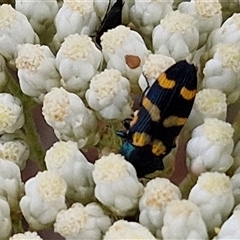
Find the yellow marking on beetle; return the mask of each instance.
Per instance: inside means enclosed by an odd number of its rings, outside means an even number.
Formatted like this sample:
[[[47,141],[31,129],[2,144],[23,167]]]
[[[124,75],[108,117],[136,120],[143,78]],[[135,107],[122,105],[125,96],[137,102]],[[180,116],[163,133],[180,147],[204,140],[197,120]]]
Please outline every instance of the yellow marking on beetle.
[[[152,146],[152,153],[157,156],[159,156],[163,154],[165,154],[166,150],[166,148],[163,143],[162,141],[158,140],[154,140]]]
[[[143,107],[147,110],[150,116],[152,121],[155,122],[159,121],[160,119],[160,109],[154,104],[146,97],[144,97],[142,103]]]
[[[182,126],[186,123],[187,119],[188,118],[184,118],[175,116],[170,116],[166,118],[163,122],[164,127],[168,128],[169,127],[178,126]]]
[[[162,73],[157,80],[158,80],[159,85],[163,88],[168,89],[172,89],[175,85],[176,84],[175,80],[172,80],[167,78],[165,73]]]
[[[142,147],[146,145],[150,142],[151,138],[150,135],[149,135],[145,133],[135,132],[133,135],[133,145],[137,146]]]
[[[189,100],[193,99],[194,98],[196,94],[196,90],[189,90],[185,87],[183,87],[180,92],[181,95],[184,99]]]

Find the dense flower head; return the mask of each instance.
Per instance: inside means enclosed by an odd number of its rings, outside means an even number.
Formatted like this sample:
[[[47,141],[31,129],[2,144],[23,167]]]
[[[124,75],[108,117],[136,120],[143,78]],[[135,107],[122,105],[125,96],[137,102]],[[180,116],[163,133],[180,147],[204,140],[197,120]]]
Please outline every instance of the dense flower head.
[[[206,135],[207,139],[215,143],[220,143],[224,145],[228,144],[230,139],[232,139],[233,133],[234,130],[232,128],[230,124],[216,119],[210,119],[210,118],[205,120],[205,124],[203,126],[203,130]]]
[[[0,141],[0,157],[14,162],[14,163],[18,165],[21,170],[22,170],[25,168],[26,162],[28,159],[30,154],[30,150],[28,145],[25,141],[20,139],[16,139],[13,135],[5,134],[1,136]]]
[[[199,41],[199,33],[197,28],[195,25],[195,21],[194,17],[189,14],[180,12],[178,9],[177,11],[173,11],[167,14],[153,30],[152,35],[152,40],[154,52],[157,53],[172,57],[175,61],[179,61],[185,59],[191,58],[197,48]]]
[[[48,92],[54,87],[59,87],[60,83],[60,76],[56,68],[55,58],[48,46],[41,45],[37,44],[32,44],[26,43],[28,44],[24,44],[18,45],[18,56],[16,60],[16,66],[18,69],[18,75],[21,89],[25,94],[35,98],[36,101],[42,102],[44,95]]]
[[[217,14],[221,13],[221,7],[222,9],[220,2],[217,0],[211,0],[205,1],[199,0],[195,0],[195,6],[198,13],[202,16],[206,18],[209,18]]]
[[[195,101],[194,103],[196,107],[196,109],[202,112],[207,115],[207,114],[216,113],[220,111],[226,111],[227,107],[226,102],[226,95],[220,91],[215,89],[203,89],[196,94]]]
[[[76,33],[81,34],[85,34],[89,35],[93,34],[97,26],[98,22],[97,16],[94,10],[93,1],[91,0],[87,1],[81,0],[67,0],[63,2],[61,7],[57,13],[54,21],[56,29],[56,33],[54,36],[52,44],[55,51],[59,50],[60,44],[65,40],[63,39],[67,37],[71,34],[75,34]]]
[[[1,28],[9,27],[11,25],[12,21],[14,21],[16,18],[16,11],[14,11],[14,10],[10,5],[4,4],[0,9],[0,16],[1,20],[0,27]]]
[[[64,0],[64,4],[69,8],[72,9],[72,10],[77,12],[84,16],[85,15],[92,11],[93,0],[92,2],[92,0],[88,1],[78,1]]]
[[[60,196],[64,195],[66,191],[66,188],[65,183],[61,177],[53,172],[46,172],[48,171],[41,173],[38,174],[37,183],[37,188],[36,190],[42,198],[47,199],[50,201],[59,197]],[[51,185],[47,184],[51,181]]]
[[[43,48],[38,44],[34,45],[30,44],[23,44],[25,45],[20,45],[18,48],[18,57],[16,60],[16,67],[19,69],[24,69],[31,72],[35,72],[40,65],[44,58],[43,52]]]
[[[56,218],[57,213],[62,209],[66,209],[65,196],[67,189],[67,185],[64,179],[60,175],[55,172],[51,171],[45,171],[43,172],[38,172],[37,175],[29,179],[25,184],[25,195],[21,199],[19,204],[23,215],[31,228],[38,230],[44,229],[46,227],[52,225]]]
[[[94,184],[92,176],[93,164],[89,163],[83,153],[79,151],[78,147],[76,142],[69,141],[65,142],[61,141],[56,143],[46,152],[45,161],[48,170],[54,171],[58,173],[66,182],[68,186],[67,194],[66,195],[68,198],[85,204],[93,201],[94,197]]]
[[[174,200],[168,203],[166,207],[166,212],[163,218],[163,224],[162,233],[163,239],[203,239],[207,240],[208,238],[207,230],[199,209],[195,204],[188,200]]]
[[[131,29],[124,26],[120,26],[116,28],[111,30],[110,30],[101,37],[101,44],[103,48],[103,49],[107,49],[109,52],[114,53],[124,42],[126,38],[130,33]]]
[[[74,203],[70,208],[66,210],[62,210],[58,213],[54,227],[55,232],[59,233],[67,239],[83,239],[81,240],[88,239],[94,239],[98,240],[102,239],[103,234],[107,231],[108,227],[111,225],[111,221],[109,217],[103,211],[100,206],[95,203],[91,203],[85,206],[79,203]]]
[[[239,53],[240,49],[240,45],[238,44],[219,44],[216,51],[216,55],[221,59],[223,68],[227,68],[231,69],[235,72],[239,72],[240,70],[240,57],[238,53]]]
[[[143,192],[143,185],[138,181],[135,169],[132,165],[124,159],[124,157],[119,154],[110,153],[108,156],[103,156],[94,163],[95,167],[93,171],[93,178],[96,185],[95,190],[95,197],[113,213],[119,216],[130,216],[136,213],[138,206],[138,202]]]
[[[12,64],[14,64],[16,56],[17,56],[17,45],[19,44],[30,43],[38,43],[39,41],[38,37],[32,28],[25,15],[13,9],[10,4],[3,4],[0,8],[0,15],[1,19],[0,28],[0,54],[1,54]]]
[[[42,0],[37,1],[15,0],[15,4],[0,4],[0,191],[0,239],[37,239],[48,238],[48,233],[54,234],[51,238],[59,238],[59,234],[66,240],[149,239],[203,239],[239,239],[240,179],[240,72],[240,0],[127,0]],[[183,74],[177,67],[180,60],[196,65],[197,89],[190,89]],[[169,116],[182,122],[187,117],[188,109],[191,113],[183,130],[177,137],[175,130],[164,124]],[[151,167],[148,175],[139,179],[134,165],[139,157],[137,165]],[[162,160],[155,150],[162,147],[162,141],[173,148]],[[178,99],[182,102],[180,107],[171,105],[171,99]],[[152,114],[155,110],[162,113],[159,123]],[[156,170],[159,166],[157,159],[163,162],[164,169]],[[193,92],[198,94],[189,102]]]
[[[203,172],[207,171],[211,171],[226,172],[230,168],[233,163],[232,151],[234,146],[233,138],[233,130],[232,126],[228,123],[223,121],[216,118],[205,118],[203,124],[195,128],[192,133],[192,138],[188,141],[187,146],[187,159],[190,169],[194,174],[198,175]]]
[[[144,189],[144,193],[141,198],[139,202],[139,211],[140,209],[139,221],[142,225],[147,227],[156,237],[160,238],[162,237],[161,230],[163,226],[163,219],[165,212],[166,207],[168,203],[172,201],[177,199],[181,199],[181,193],[177,186],[170,182],[169,179],[161,178],[155,178],[148,182]]]
[[[15,97],[8,93],[0,93],[0,132],[1,134],[6,133],[13,133],[17,130],[21,128],[23,125],[25,120],[24,119],[23,109],[21,101],[16,97]]]
[[[86,35],[85,35],[71,34],[73,35],[69,35],[62,44],[62,51],[65,55],[74,60],[81,58],[86,58],[89,54],[91,51],[93,47],[93,42],[92,44],[91,38]]]
[[[145,240],[143,239],[150,240],[155,240],[156,238],[150,233],[148,229],[144,227],[140,224],[135,222],[130,222],[122,220],[118,220],[120,221],[117,221],[109,228],[104,237],[103,240],[120,239],[130,239],[135,240],[140,239]]]
[[[96,161],[95,165],[95,169],[93,174],[95,182],[100,181],[109,182],[113,182],[118,178],[120,178],[124,176],[128,170],[128,165],[129,165],[125,160],[123,156],[117,155],[115,156],[113,153],[108,156],[104,157],[103,157],[97,161]]]
[[[203,123],[205,118],[217,118],[217,119],[225,121],[227,116],[227,101],[226,94],[217,89],[215,89],[205,88],[197,92],[194,103],[193,107],[188,120],[187,125],[191,130],[197,126]]]
[[[128,117],[132,112],[131,107],[131,102],[129,96],[130,90],[130,86],[129,82],[126,78],[121,76],[121,74],[118,70],[114,69],[105,69],[104,71],[96,75],[92,78],[90,82],[90,86],[86,93],[86,99],[90,107],[96,111],[105,119],[124,119]]]
[[[234,198],[233,194],[232,185],[230,179],[226,174],[217,172],[207,172],[201,174],[197,181],[197,182],[191,190],[189,196],[189,200],[196,204],[199,208],[201,212],[204,221],[207,227],[208,232],[213,233],[215,227],[219,227],[226,220],[230,213],[234,205]]]
[[[90,37],[86,35],[75,34],[71,34],[65,38],[56,56],[56,64],[61,76],[61,85],[68,91],[76,93],[82,97],[83,97],[89,85],[91,79],[98,71],[101,66],[103,58],[100,50],[96,46]]]
[[[43,103],[43,114],[48,124],[52,126],[58,139],[66,141],[70,140],[78,142],[78,147],[81,148],[89,144],[95,145],[99,141],[99,136],[97,132],[97,121],[94,114],[90,109],[86,108],[83,102],[80,97],[61,88],[53,88],[51,92],[47,93],[45,97]]]
[[[170,32],[178,32],[176,31],[183,33],[190,28],[192,28],[192,27],[194,23],[194,18],[191,16],[187,14],[182,13],[178,11],[177,11],[167,14],[160,22],[160,23],[164,29],[165,29]]]

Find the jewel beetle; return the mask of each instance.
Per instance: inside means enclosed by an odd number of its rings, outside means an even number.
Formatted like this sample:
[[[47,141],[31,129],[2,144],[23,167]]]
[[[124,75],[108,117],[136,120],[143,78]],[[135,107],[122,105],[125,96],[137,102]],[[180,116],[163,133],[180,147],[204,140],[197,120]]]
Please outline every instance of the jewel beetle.
[[[173,65],[160,75],[142,98],[139,109],[132,119],[126,119],[123,123],[127,131],[117,131],[117,135],[124,139],[120,152],[128,161],[132,163],[136,170],[138,177],[142,177],[157,170],[162,170],[164,167],[162,160],[171,150],[175,145],[176,139],[187,120],[192,108],[197,88],[197,69],[193,64],[189,64],[186,60],[182,60]]]

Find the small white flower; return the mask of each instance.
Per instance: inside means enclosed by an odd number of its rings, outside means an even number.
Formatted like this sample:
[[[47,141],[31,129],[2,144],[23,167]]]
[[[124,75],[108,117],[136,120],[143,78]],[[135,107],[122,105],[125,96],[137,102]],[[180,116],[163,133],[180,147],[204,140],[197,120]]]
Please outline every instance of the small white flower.
[[[36,233],[38,232],[31,232],[27,231],[27,232],[15,234],[11,237],[10,236],[9,240],[29,240],[27,239],[32,240],[42,240],[42,238]]]
[[[161,231],[163,224],[163,218],[165,213],[165,209],[168,202],[173,201],[171,200],[181,199],[181,193],[177,186],[172,183],[167,179],[163,178],[156,178],[148,182],[144,190],[144,193],[140,200],[139,205],[140,212],[139,219],[139,223],[148,228],[156,237],[161,238]]]
[[[21,176],[19,167],[16,164],[11,161],[4,159],[0,158],[0,198],[5,199],[8,203],[10,207],[13,212],[19,209],[19,206],[18,206],[20,198],[22,197],[23,192],[23,188],[24,186],[21,180]]]
[[[102,52],[107,63],[107,68],[109,69],[113,68],[119,70],[123,76],[127,78],[130,82],[133,89],[136,87],[137,81],[141,73],[143,63],[145,58],[149,55],[149,51],[148,51],[142,38],[136,31],[130,30],[130,28],[121,25],[104,33],[101,38]]]
[[[119,216],[130,216],[136,213],[138,206],[138,202],[143,192],[143,186],[138,180],[134,167],[128,162],[119,154],[112,153],[107,156],[104,156],[95,162],[95,167],[93,171],[93,178],[96,185],[95,190],[95,196],[100,202],[111,210],[115,214]]]
[[[24,169],[26,165],[26,161],[28,160],[30,154],[30,150],[28,145],[24,140],[16,138],[15,137],[14,135],[6,134],[5,134],[0,137],[0,157],[11,161],[18,165],[21,171],[22,170]]]
[[[43,45],[24,44],[19,46],[18,51],[18,56],[16,60],[16,66],[18,69],[18,75],[21,89],[25,94],[35,98],[37,101],[42,102],[44,95],[48,92],[54,87],[60,86],[60,76],[57,70],[54,56],[48,47]]]
[[[173,58],[160,54],[149,54],[149,55],[145,60],[142,70],[142,73],[139,78],[138,83],[142,91],[144,92],[148,86],[151,87],[151,86],[162,73],[175,63],[175,61]]]
[[[138,239],[145,240],[156,240],[156,238],[151,234],[149,230],[140,224],[136,222],[130,222],[123,220],[118,220],[111,226],[110,227],[106,233],[103,239],[104,240],[122,239],[123,240],[140,240]]]
[[[225,172],[232,166],[233,160],[231,154],[233,150],[234,144],[232,137],[233,137],[233,129],[230,124],[215,118],[205,118],[204,123],[193,130],[192,137],[187,144],[187,152],[190,170],[196,175],[206,171],[212,171]]]
[[[194,185],[190,192],[189,196],[189,200],[196,204],[199,208],[201,212],[202,217],[207,227],[208,232],[212,233],[215,227],[220,227],[222,223],[226,220],[230,213],[233,207],[234,203],[234,199],[232,189],[232,185],[230,180],[228,176],[223,173],[213,172],[208,172],[200,175],[197,181],[196,185]]]
[[[22,127],[24,123],[24,119],[23,108],[21,103],[19,99],[7,93],[0,93],[0,134],[7,133],[14,133],[14,132]]]
[[[162,232],[163,240],[168,239],[179,239],[190,240],[195,239],[208,240],[208,236],[206,226],[202,218],[201,213],[197,206],[189,200],[174,200],[168,203],[166,207],[166,212],[163,219],[163,225]]]
[[[213,238],[213,240],[236,240],[240,239],[240,210],[235,210],[231,216],[225,221],[221,227],[221,228],[216,237]]]
[[[195,25],[195,20],[190,14],[181,13],[177,10],[166,15],[160,22],[160,24],[155,27],[152,33],[153,44],[154,52],[157,53],[172,57],[176,61],[182,60],[187,58],[191,56],[197,48],[199,41],[199,34],[197,29]]]
[[[94,200],[94,187],[95,187],[92,176],[93,164],[89,163],[83,154],[78,150],[77,143],[69,141],[67,142],[56,142],[46,153],[45,159],[46,165],[48,170],[57,172],[60,176],[64,178],[68,186],[67,194],[66,195],[69,199],[80,202],[84,204],[88,203]]]
[[[19,204],[23,215],[31,228],[36,230],[40,230],[47,227],[52,225],[56,218],[58,212],[63,209],[66,209],[65,198],[66,191],[67,189],[67,185],[63,178],[55,172],[47,171],[42,172],[38,172],[36,176],[28,180],[25,184],[25,194],[21,199]]]
[[[89,83],[92,77],[96,74],[102,63],[102,59],[103,59],[101,51],[96,47],[91,38],[86,35],[73,34],[66,37],[59,50],[56,57],[56,61],[57,67],[62,77],[61,81],[61,85],[68,91],[77,93],[82,97],[85,93],[86,89],[89,87]]]
[[[222,22],[222,18],[221,5],[218,0],[192,0],[189,2],[183,2],[178,6],[178,10],[181,12],[189,14],[194,17],[195,20],[196,18],[196,26],[198,30],[199,34],[199,43],[198,48],[200,48],[205,44],[208,37],[211,32],[216,29],[220,27]]]
[[[143,1],[141,0],[135,0],[135,4],[131,7],[130,12],[130,18],[139,33],[140,31],[141,35],[143,35],[149,38],[150,42],[151,41],[151,37],[152,31],[155,26],[159,24],[160,20],[165,17],[166,14],[172,11],[172,8],[173,0],[156,0],[158,1],[152,0]]]
[[[0,235],[0,239],[7,239],[10,235],[12,231],[12,225],[10,213],[10,208],[8,202],[0,198],[0,224],[1,228]]]
[[[98,23],[97,15],[94,10],[93,0],[87,0],[89,1],[81,0],[64,0],[62,6],[58,12],[54,20],[57,32],[53,39],[56,50],[59,48],[61,43],[63,42],[64,38],[71,34],[76,34],[74,33],[89,35],[93,34],[95,30]]]
[[[59,233],[67,240],[84,240],[88,239],[101,240],[103,235],[107,230],[111,224],[111,220],[96,203],[90,203],[84,207],[81,203],[74,203],[69,209],[65,210],[61,210],[57,215],[56,221],[54,225],[54,231]]]
[[[203,70],[204,77],[203,80],[203,86],[207,88],[211,88],[218,89],[223,92],[227,95],[227,100],[228,104],[234,103],[238,99],[240,95],[240,53],[239,55],[240,49],[240,43],[236,44],[219,44],[216,49],[216,51],[212,59],[206,62],[206,64]]]
[[[192,110],[188,119],[187,126],[191,129],[192,129],[199,125],[203,123],[205,118],[216,118],[225,122],[227,114],[227,109],[226,94],[222,93],[220,90],[214,89],[203,89],[198,92],[197,92]]]
[[[33,30],[25,15],[13,9],[10,4],[4,4],[0,6],[0,17],[1,21],[0,26],[0,54],[2,54],[10,63],[14,64],[15,59],[17,55],[17,45],[20,44],[27,43],[31,43],[33,44],[39,42],[38,38],[36,34]]]
[[[132,112],[131,107],[131,101],[129,96],[130,92],[130,87],[129,82],[126,78],[121,76],[121,74],[118,70],[112,69],[106,69],[99,74],[95,75],[92,79],[90,83],[90,88],[86,92],[86,99],[90,107],[96,111],[105,119],[116,120],[122,120],[130,116]]]
[[[75,94],[68,92],[62,88],[53,88],[50,92],[45,95],[43,103],[43,109],[42,109],[44,117],[47,123],[53,128],[56,135],[59,140],[67,141],[70,140],[78,143],[79,149],[88,145],[96,145],[99,139],[99,135],[97,132],[97,121],[94,114],[90,109],[86,108],[80,97]]]
[[[238,43],[240,39],[240,14],[235,13],[225,21],[220,28],[214,30],[209,36],[206,46],[206,50],[209,55],[210,59],[214,54],[219,43],[220,44],[231,44]]]
[[[1,91],[7,82],[6,66],[6,63],[4,58],[0,53],[0,89]]]
[[[54,23],[53,25],[54,18],[56,14],[58,11],[58,5],[56,0],[40,1],[17,0],[16,0],[15,5],[16,10],[20,12],[25,15],[32,26],[34,30],[39,36],[44,35],[45,35],[47,31],[49,35],[49,28],[53,31],[54,27],[53,29]]]

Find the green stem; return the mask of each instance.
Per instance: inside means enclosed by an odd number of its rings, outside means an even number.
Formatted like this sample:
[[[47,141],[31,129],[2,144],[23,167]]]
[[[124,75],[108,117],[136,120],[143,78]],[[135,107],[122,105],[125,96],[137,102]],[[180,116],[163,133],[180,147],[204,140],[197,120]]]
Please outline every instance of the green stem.
[[[13,232],[14,234],[19,233],[23,233],[24,231],[22,224],[22,216],[21,212],[16,213],[18,214],[15,213],[15,215],[11,215],[12,225]]]
[[[42,170],[46,169],[44,160],[45,152],[42,147],[41,141],[38,134],[37,133],[34,121],[31,113],[31,109],[36,105],[35,101],[30,97],[22,93],[22,92],[19,86],[15,80],[10,73],[11,69],[10,71],[6,71],[8,75],[8,85],[7,85],[10,92],[12,94],[18,98],[19,98],[23,106],[24,115],[25,119],[25,123],[23,127],[24,135],[24,139],[27,143],[29,145],[32,157],[38,164],[40,170]]]

